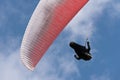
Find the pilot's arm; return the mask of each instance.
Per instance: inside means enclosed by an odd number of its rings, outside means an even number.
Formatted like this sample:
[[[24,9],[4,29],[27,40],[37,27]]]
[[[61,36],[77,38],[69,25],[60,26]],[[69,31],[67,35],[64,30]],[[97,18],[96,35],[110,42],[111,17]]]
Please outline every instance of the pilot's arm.
[[[74,57],[78,60],[82,59],[77,55],[74,55]]]
[[[88,49],[87,48],[88,52],[90,52],[90,48],[91,50],[89,41],[87,41],[87,45]]]

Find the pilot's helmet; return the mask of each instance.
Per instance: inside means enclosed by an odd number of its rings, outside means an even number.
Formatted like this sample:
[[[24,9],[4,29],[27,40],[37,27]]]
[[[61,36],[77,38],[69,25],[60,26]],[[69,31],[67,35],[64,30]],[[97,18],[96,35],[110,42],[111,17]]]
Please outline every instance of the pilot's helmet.
[[[77,43],[73,42],[70,42],[69,46],[70,44],[70,47],[75,47],[73,46]]]

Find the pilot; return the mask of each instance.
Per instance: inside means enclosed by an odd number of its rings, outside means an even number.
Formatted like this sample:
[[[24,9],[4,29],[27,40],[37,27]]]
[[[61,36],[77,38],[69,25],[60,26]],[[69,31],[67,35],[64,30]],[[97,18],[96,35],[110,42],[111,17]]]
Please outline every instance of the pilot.
[[[70,42],[70,44],[69,44],[71,48],[73,48],[76,54],[74,56],[77,60],[84,59],[82,60],[86,60],[86,61],[91,59],[92,57],[90,51],[91,48],[90,47],[89,41],[87,41],[87,47],[85,46],[80,45],[74,42]]]

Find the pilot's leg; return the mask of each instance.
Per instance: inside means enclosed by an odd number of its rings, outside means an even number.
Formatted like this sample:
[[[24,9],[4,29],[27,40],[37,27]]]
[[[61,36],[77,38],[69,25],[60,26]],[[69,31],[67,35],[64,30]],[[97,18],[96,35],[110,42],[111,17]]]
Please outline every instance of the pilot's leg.
[[[76,54],[76,55],[73,56],[78,60],[82,59]]]

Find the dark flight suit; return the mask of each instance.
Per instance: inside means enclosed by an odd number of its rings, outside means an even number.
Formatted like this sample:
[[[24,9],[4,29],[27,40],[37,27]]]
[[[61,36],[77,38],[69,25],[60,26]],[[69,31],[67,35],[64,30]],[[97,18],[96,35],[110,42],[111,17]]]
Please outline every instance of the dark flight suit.
[[[90,46],[88,41],[87,43],[87,47],[89,48],[87,48],[84,46],[78,44],[74,42],[70,42],[70,47],[73,48],[76,54],[76,55],[73,56],[78,60],[82,59],[85,60],[90,60],[92,57],[90,53]]]

